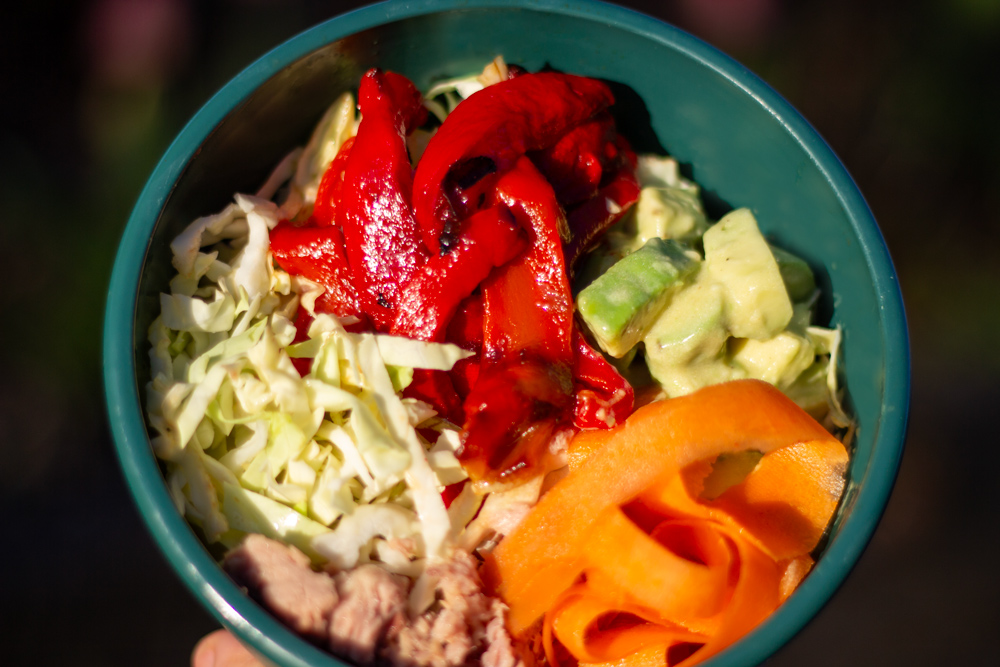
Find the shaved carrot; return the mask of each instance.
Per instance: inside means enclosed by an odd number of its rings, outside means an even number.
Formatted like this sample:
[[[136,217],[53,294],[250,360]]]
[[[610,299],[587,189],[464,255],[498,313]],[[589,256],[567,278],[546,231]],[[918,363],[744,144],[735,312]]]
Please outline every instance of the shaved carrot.
[[[761,458],[755,469],[741,482],[732,486],[714,500],[699,499],[700,484],[707,467],[704,462],[693,465],[659,488],[652,488],[641,495],[639,501],[652,510],[670,514],[678,512],[716,520],[746,531],[747,537],[776,560],[791,559],[811,552],[817,545],[836,508],[843,490],[848,456],[843,444],[832,438],[799,443],[773,451]]]
[[[682,548],[680,554],[657,540],[658,535],[645,533],[615,505],[603,512],[582,547],[587,564],[588,583],[596,580],[605,591],[604,595],[609,598],[618,590],[619,596],[656,611],[663,617],[710,617],[721,609],[727,594],[729,555],[725,545],[717,542],[701,550],[707,554],[705,563],[690,559],[684,551],[700,550]],[[701,536],[704,541],[711,542],[712,536]]]
[[[487,578],[509,606],[508,626],[514,636],[524,636],[541,622],[543,643],[552,667],[561,667],[556,642],[573,657],[573,662],[590,667],[689,667],[724,649],[766,618],[794,589],[813,565],[810,556],[839,503],[848,456],[844,446],[785,396],[766,383],[746,379],[707,388],[688,396],[652,403],[637,410],[625,423],[609,430],[581,434],[571,442],[569,473],[548,491],[520,525],[499,544],[488,561]],[[718,456],[728,455],[727,465],[715,465]],[[760,457],[738,453],[759,451]]]
[[[517,529],[507,536],[494,551],[497,589],[510,607],[509,622],[511,631],[518,636],[537,621],[577,576],[567,564],[577,558],[582,544],[597,517],[610,505],[623,505],[649,489],[663,485],[689,464],[717,457],[720,453],[753,450],[765,453],[794,444],[816,440],[836,440],[812,418],[771,385],[753,380],[744,380],[708,387],[688,396],[652,403],[637,410],[621,425],[603,432],[607,442],[592,455],[545,494]],[[537,577],[540,568],[554,568],[561,576]]]
[[[682,627],[665,623],[655,616],[650,616],[647,609],[637,605],[611,603],[593,592],[587,585],[583,584],[575,587],[565,593],[552,611],[552,633],[572,655],[582,662],[608,662],[622,659],[650,645],[671,645],[681,643],[706,643],[707,637]],[[559,659],[549,654],[549,663],[556,664]],[[622,623],[622,616],[628,617]]]

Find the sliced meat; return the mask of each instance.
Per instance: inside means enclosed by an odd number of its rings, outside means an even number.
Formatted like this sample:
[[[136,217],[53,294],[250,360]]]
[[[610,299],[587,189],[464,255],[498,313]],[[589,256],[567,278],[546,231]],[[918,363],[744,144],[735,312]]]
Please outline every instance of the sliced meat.
[[[334,578],[340,597],[340,604],[336,606],[330,618],[329,631],[329,645],[333,652],[360,665],[373,664],[376,654],[376,649],[390,627],[401,627],[407,623],[406,613],[409,579],[403,576],[391,574],[377,565],[367,564],[336,574]]]
[[[225,555],[223,567],[235,581],[246,588],[251,596],[267,608],[294,631],[312,639],[325,640],[331,615],[338,602],[338,594],[333,580],[326,574],[313,571],[307,556],[297,549],[260,535],[251,534],[237,547]]]

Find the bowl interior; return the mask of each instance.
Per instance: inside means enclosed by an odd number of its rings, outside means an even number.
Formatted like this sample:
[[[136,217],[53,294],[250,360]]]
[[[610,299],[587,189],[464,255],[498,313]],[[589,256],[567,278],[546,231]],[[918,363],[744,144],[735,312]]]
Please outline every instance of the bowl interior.
[[[801,117],[765,84],[727,57],[681,31],[633,12],[592,2],[446,3],[416,2],[374,6],[331,20],[293,39],[255,63],[209,101],[170,147],[136,204],[120,248],[109,294],[105,336],[105,371],[109,411],[120,458],[136,500],[158,543],[185,581],[209,608],[262,654],[280,665],[341,664],[300,640],[251,602],[219,569],[170,502],[148,443],[140,401],[149,373],[146,333],[171,274],[169,241],[194,218],[223,209],[235,192],[253,192],[290,148],[303,143],[324,109],[342,90],[355,89],[362,73],[372,65],[401,72],[423,89],[439,78],[473,72],[498,54],[533,71],[545,66],[609,80],[616,93],[619,128],[640,151],[668,152],[701,184],[714,214],[733,206],[750,206],[767,236],[810,261],[824,294],[820,317],[844,330],[843,376],[858,429],[848,488],[823,558],[795,595],[762,626],[707,665],[748,665],[760,662],[797,632],[831,596],[862,552],[882,512],[898,466],[908,407],[909,369],[906,327],[894,272],[880,234],[860,194],[836,157]]]

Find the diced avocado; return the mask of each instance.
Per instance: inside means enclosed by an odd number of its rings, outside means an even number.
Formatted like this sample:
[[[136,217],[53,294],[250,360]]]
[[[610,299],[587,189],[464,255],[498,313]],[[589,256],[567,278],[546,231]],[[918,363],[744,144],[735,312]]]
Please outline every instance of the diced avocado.
[[[685,365],[672,365],[656,366],[652,363],[649,364],[650,371],[668,397],[674,397],[686,395],[704,387],[747,377],[746,372],[741,368],[732,366],[726,362],[725,357],[719,357]]]
[[[697,196],[701,192],[698,184],[682,176],[680,172],[680,166],[676,159],[671,157],[648,154],[640,154],[637,158],[636,176],[641,186],[668,187],[678,188],[690,191]]]
[[[746,370],[748,377],[762,380],[783,389],[792,384],[800,374],[812,365],[815,360],[815,349],[807,338],[785,330],[768,340],[763,341],[751,339],[740,340],[730,346],[732,351],[732,363]]]
[[[709,226],[696,191],[688,190],[676,187],[644,187],[641,191],[635,210],[638,235],[642,242],[652,238],[674,239],[688,241],[700,237]]]
[[[777,263],[752,214],[748,209],[738,209],[727,214],[704,234],[705,270],[724,286],[726,295],[726,326],[734,337],[762,340],[770,339],[786,327],[792,317],[792,305]]]
[[[577,304],[579,313],[602,348],[613,357],[622,357],[641,339],[660,313],[674,290],[699,267],[700,262],[687,254],[676,242],[656,238],[650,240],[639,249],[623,258],[579,293]]]
[[[573,284],[574,292],[578,293],[587,287],[597,278],[605,273],[608,269],[634,250],[623,243],[610,244],[605,240],[593,250],[584,256],[580,261],[574,275]],[[619,235],[617,240],[621,240],[624,235]]]
[[[801,258],[781,248],[771,245],[770,249],[778,265],[779,270],[791,300],[797,302],[807,299],[815,292],[816,286],[814,275],[808,264]]]
[[[647,358],[652,365],[663,366],[677,366],[717,357],[722,354],[728,335],[724,325],[724,292],[722,286],[713,282],[696,281],[677,292],[668,306],[656,320],[643,340]]]
[[[643,339],[646,361],[651,374],[670,396],[684,395],[702,387],[742,376],[742,370],[730,368],[724,358],[728,333],[725,328],[724,315],[725,294],[722,286],[714,282],[698,280],[677,292]]]

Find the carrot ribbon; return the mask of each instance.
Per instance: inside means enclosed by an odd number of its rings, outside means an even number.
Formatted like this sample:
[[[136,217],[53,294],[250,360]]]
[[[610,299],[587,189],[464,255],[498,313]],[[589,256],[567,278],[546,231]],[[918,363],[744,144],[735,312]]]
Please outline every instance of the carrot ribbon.
[[[605,667],[645,667],[696,664],[738,640],[776,609],[812,566],[811,556],[834,512],[843,488],[848,454],[844,446],[779,391],[764,382],[748,380],[713,386],[688,396],[645,405],[617,428],[581,434],[570,446],[570,473],[542,497],[520,526],[499,544],[486,568],[487,579],[509,605],[508,627],[516,637],[535,631],[541,621],[543,644],[553,667],[575,663]]]

